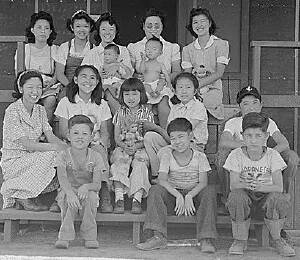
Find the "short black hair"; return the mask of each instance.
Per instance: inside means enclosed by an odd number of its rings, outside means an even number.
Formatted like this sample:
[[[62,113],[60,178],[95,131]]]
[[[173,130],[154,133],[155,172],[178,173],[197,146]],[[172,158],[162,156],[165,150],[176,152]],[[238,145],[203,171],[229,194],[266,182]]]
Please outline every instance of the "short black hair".
[[[83,10],[79,10],[73,14],[71,18],[67,19],[66,27],[70,32],[74,33],[72,28],[74,25],[74,21],[77,20],[85,19],[88,24],[89,22],[90,26],[90,32],[94,31],[95,29],[95,21]]]
[[[105,49],[103,50],[111,50],[115,51],[119,56],[120,54],[120,48],[115,44],[109,44],[103,48]]]
[[[216,24],[211,15],[208,9],[202,8],[192,8],[192,10],[190,12],[189,23],[186,27],[191,34],[196,38],[199,36],[193,31],[192,25],[193,21],[193,17],[200,15],[202,15],[206,16],[210,23],[209,32],[210,35],[214,34],[216,30]]]
[[[50,26],[51,32],[48,39],[47,40],[47,44],[51,47],[53,42],[56,38],[57,34],[55,30],[52,16],[48,13],[43,11],[39,11],[38,13],[35,13],[31,15],[31,18],[29,26],[25,29],[25,36],[27,37],[28,41],[28,43],[35,43],[35,37],[31,30],[35,25],[38,20],[44,20],[48,21]]]
[[[114,25],[116,29],[116,33],[115,37],[114,42],[118,40],[119,32],[119,26],[117,22],[113,16],[112,16],[110,12],[104,12],[106,13],[102,13],[98,19],[95,24],[96,30],[94,36],[95,41],[97,46],[101,43],[102,40],[99,33],[99,29],[101,25],[101,23],[106,21],[107,22],[112,26]]]
[[[81,115],[76,115],[72,117],[68,120],[68,127],[69,131],[74,125],[80,124],[84,124],[88,126],[89,126],[89,127],[92,134],[94,127],[94,125],[90,118],[84,115],[80,114]]]
[[[151,42],[151,41],[159,43],[161,47],[161,49],[163,49],[163,45],[162,41],[158,38],[154,36],[153,36],[149,39],[148,39],[146,43]]]
[[[171,133],[172,132],[178,131],[187,132],[189,133],[192,132],[192,125],[190,121],[188,119],[184,118],[176,118],[169,123],[167,127],[167,132],[169,136]]]
[[[267,131],[269,124],[269,119],[265,114],[261,113],[254,112],[250,112],[243,117],[242,123],[242,127],[243,133],[246,129],[251,128],[258,128],[262,130],[263,132],[267,132]]]
[[[162,12],[158,10],[157,9],[152,7],[153,8],[149,8],[146,12],[144,16],[142,17],[141,22],[141,28],[143,31],[143,27],[145,24],[145,22],[148,17],[155,16],[160,18],[163,28],[165,27],[165,21],[166,15]]]
[[[148,99],[146,93],[145,88],[143,84],[139,79],[135,78],[127,78],[122,84],[120,90],[119,99],[119,103],[123,106],[127,106],[124,101],[124,98],[123,93],[126,91],[134,91],[136,90],[140,92],[140,104],[143,105],[147,103],[148,101]]]

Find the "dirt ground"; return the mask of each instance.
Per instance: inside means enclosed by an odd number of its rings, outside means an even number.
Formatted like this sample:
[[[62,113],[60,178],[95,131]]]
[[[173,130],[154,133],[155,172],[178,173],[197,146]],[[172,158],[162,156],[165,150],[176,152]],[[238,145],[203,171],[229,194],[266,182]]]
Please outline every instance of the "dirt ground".
[[[18,236],[13,242],[8,244],[3,242],[3,233],[1,233],[0,250],[0,259],[12,259],[6,255],[17,255],[21,259],[25,259],[25,256],[37,256],[33,259],[42,259],[42,256],[52,256],[52,259],[60,259],[56,257],[71,257],[67,259],[76,259],[76,257],[83,257],[86,259],[94,257],[98,259],[170,259],[174,260],[179,259],[199,259],[228,260],[234,259],[257,260],[259,259],[270,260],[284,259],[276,254],[273,248],[257,248],[257,242],[252,233],[250,234],[249,245],[249,249],[243,257],[235,257],[227,255],[227,251],[232,241],[230,229],[218,228],[220,237],[216,240],[217,253],[208,255],[201,253],[196,246],[170,246],[166,249],[147,252],[137,250],[132,244],[131,229],[130,224],[121,223],[118,225],[110,226],[108,225],[98,226],[98,237],[100,244],[100,249],[85,249],[83,246],[83,241],[79,238],[72,242],[69,249],[65,250],[59,250],[54,248],[54,244],[57,238],[59,225],[43,225],[39,224],[31,225],[23,225]],[[170,241],[170,245],[174,245],[174,240],[182,239],[191,239],[195,238],[195,231],[193,225],[177,226],[170,226],[168,232],[168,238]],[[297,256],[289,259],[300,259],[300,247],[296,247]]]

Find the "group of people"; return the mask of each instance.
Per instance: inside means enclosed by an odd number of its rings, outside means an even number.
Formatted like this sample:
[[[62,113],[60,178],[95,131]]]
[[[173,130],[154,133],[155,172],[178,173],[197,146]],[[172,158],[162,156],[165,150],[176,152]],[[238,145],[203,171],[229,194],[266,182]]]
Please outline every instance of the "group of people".
[[[5,208],[14,207],[35,211],[61,211],[62,222],[55,246],[59,248],[68,248],[69,242],[75,238],[74,219],[78,213],[82,216],[81,233],[87,248],[98,248],[97,227],[95,219],[99,203],[101,212],[124,213],[124,194],[132,199],[131,213],[142,214],[142,198],[147,198],[147,208],[144,230],[151,230],[149,239],[136,246],[143,251],[167,247],[167,214],[186,215],[196,215],[201,252],[215,252],[213,240],[217,237],[216,222],[217,203],[214,185],[208,185],[208,176],[211,168],[204,152],[208,137],[207,121],[209,115],[218,119],[224,119],[221,78],[228,63],[229,47],[228,42],[215,36],[216,25],[208,10],[200,8],[192,8],[187,28],[196,39],[181,51],[178,44],[168,42],[161,37],[164,24],[164,14],[154,9],[148,10],[141,23],[145,38],[126,47],[113,43],[119,34],[119,25],[110,13],[102,14],[95,23],[85,11],[76,11],[67,22],[67,27],[74,35],[73,39],[64,43],[58,48],[52,44],[56,35],[51,15],[42,11],[32,15],[30,24],[26,31],[28,42],[25,46],[25,71],[17,73],[14,96],[17,100],[6,108],[3,129],[3,143],[1,163],[4,179],[1,189]],[[280,235],[289,205],[288,186],[296,171],[299,156],[290,149],[287,141],[273,121],[261,113],[261,96],[254,87],[245,87],[238,93],[237,102],[240,106],[242,116],[228,120],[221,138],[218,170],[223,189],[223,200],[231,216],[234,241],[229,250],[229,254],[242,254],[246,248],[251,216],[264,218],[279,253],[288,256],[295,255],[294,249],[282,239]],[[43,205],[43,194],[57,191],[56,200],[50,205]],[[274,148],[266,148],[266,141],[270,134],[277,144]],[[54,117],[58,119],[58,131],[53,134],[52,128]],[[89,40],[90,33],[95,30],[95,47]],[[111,189],[114,193],[115,202],[111,202]]]

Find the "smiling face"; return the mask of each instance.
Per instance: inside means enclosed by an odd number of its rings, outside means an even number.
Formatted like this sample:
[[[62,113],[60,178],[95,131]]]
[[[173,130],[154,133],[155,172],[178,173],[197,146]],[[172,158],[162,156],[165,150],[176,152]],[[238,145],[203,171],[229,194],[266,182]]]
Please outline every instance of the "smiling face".
[[[92,92],[96,87],[99,82],[96,75],[92,69],[88,68],[84,68],[79,72],[78,77],[74,76],[74,82],[78,85],[79,91],[79,96],[89,94],[93,93]]]
[[[249,113],[251,112],[255,112],[260,113],[262,108],[262,105],[259,99],[251,95],[246,95],[242,100],[240,104],[240,108],[241,110],[242,116],[244,116]]]
[[[40,19],[36,21],[36,22],[32,29],[31,27],[31,32],[34,34],[35,38],[35,42],[43,42],[43,43],[47,42],[48,39],[52,31],[50,28],[50,25],[48,21],[43,19]]]
[[[160,17],[156,16],[150,16],[148,17],[147,17],[143,26],[143,29],[145,33],[146,38],[149,39],[153,37],[154,36],[158,38],[159,38],[161,34],[163,29],[163,25],[161,21]]]
[[[208,36],[209,34],[209,29],[211,25],[210,24],[209,20],[205,15],[201,14],[200,15],[194,16],[192,20],[192,27],[193,31],[197,34],[198,37],[203,36]]]
[[[264,146],[265,146],[266,142],[268,138],[268,133],[261,130],[263,129],[260,128],[248,128],[241,134],[243,135],[243,139],[247,147],[248,148],[257,150]]]
[[[185,151],[190,147],[191,137],[191,133],[190,133],[183,131],[174,131],[170,133],[170,140],[172,148],[176,151],[181,153]]]
[[[181,78],[179,79],[178,79],[176,84],[175,87],[175,93],[178,98],[183,104],[187,104],[188,102],[194,98],[195,92],[196,91],[192,81],[190,79],[186,78]]]
[[[115,63],[117,62],[119,56],[117,52],[116,54],[116,51],[112,49],[105,49],[104,52],[104,61],[106,64]]]
[[[139,106],[140,104],[140,92],[137,90],[130,91],[132,90],[128,91],[124,91],[123,94],[124,103],[130,108],[135,108]]]
[[[151,40],[147,42],[145,46],[145,51],[147,58],[151,60],[155,59],[162,54],[162,47],[160,42],[152,40]]]
[[[99,28],[99,34],[101,38],[102,42],[107,43],[112,43],[116,35],[116,26],[114,25],[110,25],[108,21],[102,21]]]
[[[84,18],[82,19],[75,19],[72,26],[71,27],[74,33],[76,39],[77,38],[81,40],[84,40],[88,38],[90,31],[90,25]]]
[[[87,149],[87,148],[92,140],[92,134],[90,128],[87,124],[74,124],[69,131],[69,133],[68,137],[72,147],[73,147],[79,150]]]
[[[22,100],[24,104],[28,104],[31,106],[39,101],[40,98],[42,94],[42,83],[40,79],[36,77],[34,77],[28,79],[19,90],[22,94]]]

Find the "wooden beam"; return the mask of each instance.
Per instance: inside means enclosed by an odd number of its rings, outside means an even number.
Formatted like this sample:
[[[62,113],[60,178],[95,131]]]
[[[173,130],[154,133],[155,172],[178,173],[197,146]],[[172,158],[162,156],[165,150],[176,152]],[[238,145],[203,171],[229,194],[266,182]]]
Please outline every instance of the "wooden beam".
[[[290,41],[252,41],[250,44],[251,47],[268,47],[285,48],[300,48],[300,42]]]
[[[260,90],[260,68],[261,64],[260,60],[261,56],[261,47],[259,46],[255,46],[253,50],[252,68],[253,74],[252,78],[253,80],[253,86],[258,89],[259,92]]]
[[[262,95],[263,108],[264,107],[270,107],[275,108],[279,107],[294,108],[299,108],[300,106],[300,96],[284,95]]]
[[[0,36],[0,42],[24,42],[26,41],[26,37],[24,36]]]

